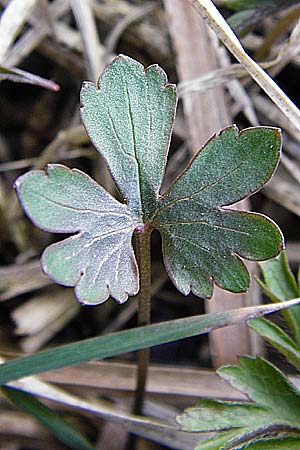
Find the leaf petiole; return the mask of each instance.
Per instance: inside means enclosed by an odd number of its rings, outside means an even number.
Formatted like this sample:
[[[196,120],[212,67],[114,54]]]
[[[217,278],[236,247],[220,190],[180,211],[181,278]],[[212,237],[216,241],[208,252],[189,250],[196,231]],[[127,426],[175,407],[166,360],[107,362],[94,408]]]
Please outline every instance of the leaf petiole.
[[[137,254],[140,276],[140,290],[137,298],[138,302],[138,326],[150,325],[151,319],[150,315],[151,303],[151,235],[152,229],[148,226],[143,225],[135,230],[135,237]],[[133,411],[136,414],[142,414],[145,391],[150,354],[150,348],[146,348],[138,351],[138,366],[136,390],[135,401]]]

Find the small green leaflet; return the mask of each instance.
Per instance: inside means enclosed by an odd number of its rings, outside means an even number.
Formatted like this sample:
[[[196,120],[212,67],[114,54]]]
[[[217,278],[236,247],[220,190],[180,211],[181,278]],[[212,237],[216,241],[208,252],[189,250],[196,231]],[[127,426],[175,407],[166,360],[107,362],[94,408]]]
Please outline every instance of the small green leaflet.
[[[179,290],[186,295],[191,291],[203,298],[211,298],[214,283],[225,289],[235,292],[244,292],[249,287],[249,275],[240,257],[252,260],[264,260],[276,256],[284,246],[281,232],[271,220],[259,214],[222,209],[258,191],[269,179],[277,167],[281,145],[281,135],[278,129],[266,127],[251,128],[239,133],[235,126],[227,128],[210,140],[200,151],[185,171],[164,194],[160,192],[174,119],[177,98],[175,86],[167,83],[165,72],[156,65],[146,68],[131,58],[120,55],[109,65],[100,78],[97,87],[92,83],[84,83],[81,92],[81,110],[83,122],[94,145],[103,156],[124,199],[124,203],[118,202],[86,175],[76,169],[72,170],[60,165],[49,165],[46,172],[32,171],[18,178],[15,184],[20,201],[27,214],[36,225],[51,232],[77,234],[47,248],[41,258],[45,272],[60,284],[74,286],[78,300],[85,304],[99,304],[110,296],[123,303],[129,295],[135,295],[139,289],[139,277],[132,245],[133,234],[144,229],[158,229],[162,235],[165,266],[172,280]]]
[[[221,432],[196,446],[196,450],[242,449],[289,448],[284,445],[284,439],[280,448],[280,443],[283,436],[289,443],[300,442],[300,393],[292,386],[284,375],[274,366],[262,358],[239,357],[240,366],[224,366],[218,370],[218,374],[232,386],[246,395],[253,402],[229,402],[206,399],[200,400],[195,407],[186,409],[183,414],[178,416],[177,420],[184,430],[191,432],[221,431]],[[282,432],[288,435],[282,436]],[[272,441],[274,447],[270,446]]]

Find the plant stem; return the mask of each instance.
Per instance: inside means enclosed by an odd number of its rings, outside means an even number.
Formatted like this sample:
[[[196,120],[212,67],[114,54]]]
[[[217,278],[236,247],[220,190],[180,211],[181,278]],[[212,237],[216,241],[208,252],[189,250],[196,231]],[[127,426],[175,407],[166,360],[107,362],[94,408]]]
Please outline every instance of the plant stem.
[[[140,290],[138,296],[138,326],[150,324],[151,285],[151,251],[150,247],[151,235],[151,230],[147,227],[143,227],[143,229],[136,230],[135,234],[140,277]],[[135,400],[133,411],[136,414],[141,414],[142,412],[145,393],[145,389],[148,369],[150,353],[150,349],[143,349],[138,352],[138,364]]]

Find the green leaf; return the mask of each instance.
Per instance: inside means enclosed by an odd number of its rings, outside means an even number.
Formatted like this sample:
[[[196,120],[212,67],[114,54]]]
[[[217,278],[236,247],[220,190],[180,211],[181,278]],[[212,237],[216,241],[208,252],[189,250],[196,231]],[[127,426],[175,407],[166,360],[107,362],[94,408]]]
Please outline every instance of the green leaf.
[[[281,372],[274,366],[262,358],[239,357],[240,366],[224,366],[217,371],[220,376],[232,386],[248,396],[253,403],[229,402],[206,399],[200,400],[194,407],[186,409],[183,414],[179,415],[176,419],[185,431],[194,432],[221,431],[229,430],[221,435],[223,447],[217,447],[218,435],[196,446],[198,450],[222,448],[226,449],[239,448],[253,448],[249,445],[270,433],[275,434],[300,432],[300,394]]]
[[[298,345],[277,325],[273,323],[269,320],[261,318],[249,320],[248,324],[251,328],[262,336],[274,347],[286,357],[295,367],[300,368],[300,350]]]
[[[297,283],[289,267],[285,252],[283,251],[279,256],[272,260],[264,262],[259,264],[263,275],[265,284],[260,281],[260,284],[266,294],[275,302],[284,301],[290,299],[295,298],[300,296],[300,289],[297,285]],[[287,322],[294,337],[300,347],[300,307],[294,307],[283,313],[284,317]]]
[[[165,72],[155,64],[145,69],[141,64],[126,56],[120,55],[111,63],[101,76],[98,83],[98,90],[93,83],[84,83],[81,92],[81,113],[83,122],[92,141],[107,161],[110,170],[122,194],[127,201],[130,209],[140,218],[145,218],[155,209],[164,171],[176,106],[176,89],[174,85],[167,84],[167,78]]]
[[[235,292],[245,292],[249,285],[249,275],[239,256],[252,260],[262,260],[274,257],[282,249],[282,237],[280,231],[272,221],[261,215],[220,208],[236,202],[257,191],[270,177],[277,166],[281,142],[279,130],[270,128],[252,128],[239,133],[236,127],[229,127],[210,140],[195,158],[186,170],[170,187],[162,197],[158,209],[152,221],[162,234],[165,264],[169,274],[178,289],[186,295],[191,289],[197,296],[211,298],[213,287],[212,279],[219,287]]]
[[[176,103],[175,86],[167,84],[166,74],[156,65],[145,69],[137,62],[125,56],[118,56],[99,78],[98,88],[92,83],[84,83],[81,94],[82,116],[86,128],[94,144],[104,157],[126,203],[120,204],[88,177],[76,170],[71,171],[60,165],[50,165],[47,174],[35,171],[21,177],[16,182],[18,195],[27,214],[36,225],[51,232],[77,234],[46,249],[42,258],[44,269],[55,281],[67,286],[74,286],[78,300],[85,304],[97,304],[106,300],[110,295],[121,303],[138,292],[138,274],[131,242],[133,233],[158,229],[162,235],[165,266],[175,284],[184,295],[192,291],[200,297],[211,298],[214,283],[233,292],[245,292],[249,285],[249,274],[240,257],[252,260],[264,260],[276,256],[283,247],[281,232],[271,220],[261,215],[222,208],[238,201],[259,190],[272,175],[277,165],[281,146],[281,135],[278,129],[264,127],[252,128],[239,133],[236,127],[229,127],[210,140],[181,175],[163,195],[159,195],[168,150]]]
[[[1,390],[10,401],[18,407],[35,418],[38,422],[49,430],[61,441],[74,450],[95,450],[95,447],[80,433],[71,425],[64,420],[55,412],[46,406],[41,402],[32,396],[19,390],[9,387],[2,387]]]
[[[112,197],[100,186],[87,175],[76,169],[71,170],[61,165],[48,165],[46,174],[42,171],[32,171],[18,178],[15,184],[19,198],[25,211],[36,225],[51,232],[62,233],[78,233],[62,242],[53,244],[44,251],[42,258],[43,270],[56,281],[66,286],[76,286],[75,291],[76,295],[81,302],[87,304],[95,304],[102,303],[110,295],[120,302],[124,302],[128,296],[136,294],[138,290],[138,277],[137,266],[131,242],[135,225],[132,215],[126,206],[120,203]]]
[[[300,302],[300,298],[286,303],[275,304],[244,308],[218,313],[207,314],[188,318],[170,321],[123,331],[62,346],[18,359],[0,365],[0,385],[16,379],[50,370],[75,364],[97,358],[98,359],[115,356],[125,353],[185,338],[202,334],[221,327],[243,322],[251,318],[270,313],[285,307],[288,307]]]

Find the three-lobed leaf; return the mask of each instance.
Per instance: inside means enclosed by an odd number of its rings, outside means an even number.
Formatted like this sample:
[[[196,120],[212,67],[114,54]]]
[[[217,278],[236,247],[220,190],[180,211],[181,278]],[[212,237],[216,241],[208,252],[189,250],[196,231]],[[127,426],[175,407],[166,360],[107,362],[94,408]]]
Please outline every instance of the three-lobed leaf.
[[[300,417],[300,394],[277,368],[262,358],[239,357],[240,366],[226,366],[219,369],[218,374],[232,386],[246,395],[253,402],[229,402],[206,399],[200,400],[196,406],[185,410],[183,414],[176,418],[184,430],[192,432],[223,431],[223,432],[197,445],[196,449],[203,450],[225,448],[251,448],[270,448],[268,439],[259,439],[275,433],[300,433],[299,421]],[[256,440],[260,442],[261,447],[255,444]],[[279,437],[272,441],[275,446],[276,441]]]
[[[19,178],[16,183],[18,196],[27,214],[37,226],[55,233],[78,233],[73,236],[46,249],[42,257],[43,267],[50,276],[63,285],[74,286],[78,299],[85,304],[100,304],[110,295],[120,302],[137,293],[139,284],[137,267],[131,241],[135,230],[158,228],[162,236],[164,260],[168,273],[178,289],[186,295],[192,290],[197,296],[211,298],[214,282],[222,288],[235,292],[244,292],[249,287],[249,275],[240,257],[252,260],[263,260],[277,256],[283,245],[281,232],[273,222],[262,215],[223,208],[244,198],[260,189],[269,179],[277,166],[281,143],[280,130],[264,127],[252,128],[239,133],[236,127],[229,127],[210,140],[198,154],[185,171],[164,194],[160,193],[176,106],[176,89],[168,83],[165,73],[156,64],[145,69],[142,65],[128,57],[120,55],[110,64],[99,79],[98,88],[92,83],[84,83],[81,94],[81,110],[83,122],[94,145],[104,157],[124,200],[123,204],[114,199],[86,175],[77,170],[70,170],[60,165],[49,165],[46,175],[40,171],[33,171]]]

